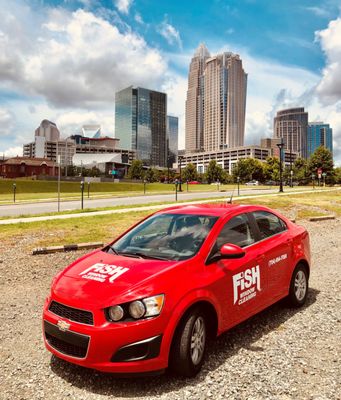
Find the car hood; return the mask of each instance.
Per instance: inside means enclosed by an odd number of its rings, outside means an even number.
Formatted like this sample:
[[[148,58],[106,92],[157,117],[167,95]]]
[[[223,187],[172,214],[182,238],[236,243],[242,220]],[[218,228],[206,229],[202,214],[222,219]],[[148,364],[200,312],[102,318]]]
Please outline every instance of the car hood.
[[[160,291],[160,281],[156,278],[162,273],[180,263],[176,261],[167,261],[137,258],[120,256],[101,251],[90,254],[78,260],[69,266],[58,278],[54,284],[52,290],[55,296],[61,300],[65,300],[69,304],[75,302],[79,305],[84,304],[103,307],[110,305],[116,299],[120,302],[130,301],[138,296],[145,297],[151,294],[159,294],[153,291]],[[141,293],[139,296],[139,288],[143,286]]]

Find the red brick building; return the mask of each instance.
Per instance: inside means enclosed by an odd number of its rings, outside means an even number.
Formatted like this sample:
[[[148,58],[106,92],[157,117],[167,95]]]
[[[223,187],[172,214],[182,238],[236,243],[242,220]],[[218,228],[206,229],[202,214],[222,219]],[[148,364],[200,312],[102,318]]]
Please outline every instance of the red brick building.
[[[30,177],[39,175],[54,176],[58,176],[58,167],[56,163],[50,160],[43,158],[41,158],[13,157],[15,158],[4,159],[6,160],[0,160],[0,177],[10,179],[24,177]]]

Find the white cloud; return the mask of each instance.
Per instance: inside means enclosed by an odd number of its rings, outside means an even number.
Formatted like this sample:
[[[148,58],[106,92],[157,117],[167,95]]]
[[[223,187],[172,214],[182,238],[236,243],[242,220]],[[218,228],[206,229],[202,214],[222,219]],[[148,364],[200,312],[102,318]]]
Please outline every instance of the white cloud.
[[[319,17],[327,18],[330,17],[330,11],[324,8],[320,7],[305,7],[304,9],[311,12],[315,15]]]
[[[104,19],[83,10],[78,10],[72,13],[61,9],[50,9],[45,17],[45,21],[39,25],[41,18],[26,8],[24,13],[20,8],[18,13],[0,11],[0,17],[4,22],[0,36],[0,77],[2,85],[27,94],[43,96],[51,105],[63,108],[67,107],[92,109],[101,107],[109,102],[114,102],[114,92],[129,85],[138,85],[156,88],[160,86],[164,80],[163,75],[167,67],[159,51],[148,46],[143,38],[129,30],[123,33]],[[36,24],[34,39],[29,24],[25,28],[24,16]],[[19,26],[19,35],[12,32],[14,26]]]
[[[168,22],[167,17],[165,17],[165,18],[158,28],[158,32],[163,36],[170,45],[178,45],[181,50],[182,47],[182,42],[179,31],[173,26]]]
[[[162,91],[167,92],[167,114],[170,115],[177,116],[179,119],[179,148],[182,149],[185,147],[185,104],[187,89],[187,78],[181,76],[174,73],[172,73],[172,77],[169,78],[162,87]]]
[[[138,13],[136,13],[134,17],[134,20],[138,23],[142,25],[146,24],[145,23],[143,20],[142,16]]]
[[[12,113],[8,110],[3,108],[0,108],[0,135],[3,136],[8,136],[10,135],[14,125],[14,117]]]
[[[115,2],[116,6],[120,12],[124,14],[128,14],[129,12],[129,8],[130,8],[133,1],[131,0],[116,0]]]
[[[23,152],[23,147],[21,146],[14,146],[16,147],[11,147],[6,149],[3,153],[3,155],[7,158],[11,157],[22,156]]]
[[[326,56],[326,66],[323,71],[322,79],[317,88],[317,92],[321,100],[325,104],[332,104],[340,101],[341,97],[341,18],[338,18],[330,22],[327,29],[316,32],[316,38],[320,43],[323,50]]]

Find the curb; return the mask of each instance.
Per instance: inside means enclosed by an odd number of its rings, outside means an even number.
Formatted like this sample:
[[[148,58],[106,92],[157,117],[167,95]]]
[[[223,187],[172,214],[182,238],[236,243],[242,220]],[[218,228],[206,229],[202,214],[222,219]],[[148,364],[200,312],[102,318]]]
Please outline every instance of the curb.
[[[32,250],[32,255],[45,254],[50,254],[58,252],[63,252],[74,251],[84,249],[91,249],[98,248],[103,246],[103,242],[91,242],[87,243],[74,244],[59,246],[55,246],[36,248]]]
[[[321,216],[311,217],[310,216],[309,221],[318,222],[316,221],[332,220],[336,219],[337,218],[333,215],[324,215],[326,216]]]

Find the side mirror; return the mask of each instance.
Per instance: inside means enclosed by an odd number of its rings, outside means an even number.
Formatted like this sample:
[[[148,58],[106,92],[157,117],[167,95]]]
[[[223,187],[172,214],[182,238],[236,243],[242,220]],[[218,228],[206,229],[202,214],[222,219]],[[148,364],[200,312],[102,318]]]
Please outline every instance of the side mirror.
[[[220,251],[210,255],[206,262],[206,265],[216,262],[222,259],[237,259],[241,258],[245,255],[245,251],[240,247],[236,245],[229,243],[223,245],[220,249]]]
[[[236,245],[229,243],[227,243],[222,246],[220,250],[220,258],[223,259],[238,259],[244,257],[245,253],[245,251],[240,247]]]

